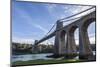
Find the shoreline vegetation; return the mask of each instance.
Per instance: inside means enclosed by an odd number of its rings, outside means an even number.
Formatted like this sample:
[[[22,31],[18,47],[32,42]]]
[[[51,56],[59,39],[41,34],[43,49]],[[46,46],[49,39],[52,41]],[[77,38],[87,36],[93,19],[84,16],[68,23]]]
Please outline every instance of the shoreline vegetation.
[[[52,44],[50,45],[40,44],[37,46],[36,46],[32,44],[26,44],[16,43],[12,43],[12,54],[14,55],[18,55],[31,54],[35,54],[48,53],[53,53],[53,45]]]

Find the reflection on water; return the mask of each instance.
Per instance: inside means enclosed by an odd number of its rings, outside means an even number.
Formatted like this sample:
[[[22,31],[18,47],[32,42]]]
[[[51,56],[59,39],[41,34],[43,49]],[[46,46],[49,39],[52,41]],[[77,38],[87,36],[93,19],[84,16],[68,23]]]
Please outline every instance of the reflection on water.
[[[51,55],[54,53],[43,53],[41,54],[33,54],[21,55],[12,55],[12,60],[10,61],[14,62],[18,61],[22,61],[35,60],[41,59],[46,60],[54,59],[55,58],[51,58],[45,57]],[[94,50],[93,52],[94,56],[96,54]],[[74,59],[78,59],[78,56],[74,58]],[[79,52],[78,51],[78,53],[79,53]]]

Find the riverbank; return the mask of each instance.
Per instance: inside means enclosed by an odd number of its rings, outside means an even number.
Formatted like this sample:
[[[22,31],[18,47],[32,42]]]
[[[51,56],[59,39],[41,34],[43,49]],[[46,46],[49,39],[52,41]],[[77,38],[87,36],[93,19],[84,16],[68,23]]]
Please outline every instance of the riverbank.
[[[33,60],[25,61],[21,61],[13,62],[12,65],[15,66],[21,66],[34,65],[40,65],[49,64],[53,64],[66,63],[70,63],[83,62],[87,62],[82,60],[78,60],[68,59],[70,60],[66,59],[58,60],[59,59],[53,60],[43,60],[39,59],[41,60]]]

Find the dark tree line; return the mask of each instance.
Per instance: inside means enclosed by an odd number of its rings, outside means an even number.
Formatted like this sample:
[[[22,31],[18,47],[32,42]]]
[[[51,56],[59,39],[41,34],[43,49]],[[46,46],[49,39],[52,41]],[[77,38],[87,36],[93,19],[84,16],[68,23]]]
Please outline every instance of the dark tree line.
[[[12,54],[25,54],[38,53],[53,53],[53,45],[50,45],[40,44],[37,46],[37,50],[33,50],[36,48],[34,45],[30,44],[26,44],[16,43],[12,43]]]

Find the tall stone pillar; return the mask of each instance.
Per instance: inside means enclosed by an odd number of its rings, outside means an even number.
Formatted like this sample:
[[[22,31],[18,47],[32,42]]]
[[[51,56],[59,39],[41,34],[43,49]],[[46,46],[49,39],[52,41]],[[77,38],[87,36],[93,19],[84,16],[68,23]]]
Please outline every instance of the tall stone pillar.
[[[73,33],[69,32],[67,34],[67,41],[66,46],[67,50],[66,54],[67,52],[67,58],[72,58],[76,56],[77,55],[77,51],[75,42],[74,35],[74,31]]]
[[[38,45],[36,44],[38,41],[39,40],[35,40],[34,43],[33,48],[33,52],[36,53],[38,52]]]
[[[79,59],[81,59],[92,60],[93,56],[93,54],[92,50],[90,46],[90,43],[87,30],[86,31],[85,27],[81,28],[80,26],[79,31]]]
[[[54,50],[54,55],[64,55],[66,50],[62,47],[66,46],[63,42],[64,42],[62,38],[61,40],[61,31],[56,31],[55,39]],[[61,22],[57,21],[56,30],[58,30],[63,27],[63,22]],[[65,47],[65,48],[66,48],[67,47]]]
[[[62,30],[60,33],[60,41],[59,48],[60,46],[59,50],[59,53],[63,55],[66,55],[66,49],[67,51],[66,46],[66,31]]]

